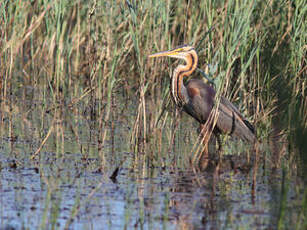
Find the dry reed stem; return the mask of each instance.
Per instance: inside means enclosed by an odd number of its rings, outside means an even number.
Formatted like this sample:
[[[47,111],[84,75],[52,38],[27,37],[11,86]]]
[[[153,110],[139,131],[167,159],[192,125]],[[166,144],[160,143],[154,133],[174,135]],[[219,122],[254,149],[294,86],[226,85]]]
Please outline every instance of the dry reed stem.
[[[203,151],[207,151],[205,150],[208,149],[208,145],[214,128],[216,124],[218,117],[218,112],[219,100],[215,108],[210,112],[209,118],[203,126],[202,129],[199,134],[197,140],[193,146],[191,151],[189,155],[192,156],[190,155],[194,154],[194,156],[192,160],[192,163],[195,164],[195,162],[199,162],[202,157]],[[199,144],[197,148],[196,147],[197,144]],[[207,154],[209,153],[204,153]]]
[[[54,124],[55,118],[54,118],[48,131],[48,132],[45,137],[41,143],[39,147],[31,157],[30,159],[33,160],[39,153],[45,144],[52,132],[54,128]]]
[[[8,42],[6,44],[2,50],[1,53],[3,53],[9,48],[10,48],[13,54],[19,53],[18,52],[20,48],[25,42],[36,30],[40,26],[45,15],[51,8],[51,4],[50,3],[47,7],[30,26],[27,30],[24,35],[21,36],[21,40],[17,41],[19,42],[17,44],[16,41],[12,39]]]

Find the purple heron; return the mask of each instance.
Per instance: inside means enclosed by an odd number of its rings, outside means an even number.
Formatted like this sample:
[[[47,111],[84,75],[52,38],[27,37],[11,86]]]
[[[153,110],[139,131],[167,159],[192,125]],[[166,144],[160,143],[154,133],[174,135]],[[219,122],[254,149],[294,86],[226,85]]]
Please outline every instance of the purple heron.
[[[200,79],[191,79],[185,85],[183,81],[184,78],[191,75],[197,67],[198,60],[198,56],[193,46],[184,45],[167,51],[164,51],[149,55],[150,58],[159,57],[170,57],[184,60],[186,64],[184,65],[178,65],[173,72],[173,76],[171,78],[171,93],[176,105],[183,108],[183,110],[194,118],[200,123],[202,128],[210,117],[212,113],[216,100],[215,98],[216,92],[210,85],[206,84]],[[243,117],[239,111],[229,100],[222,96],[217,109],[217,119],[214,127],[212,127],[213,121],[206,127],[211,127],[211,128],[219,143],[219,147],[220,149],[219,133],[227,134],[238,137],[245,141],[254,142],[256,139],[253,126]]]

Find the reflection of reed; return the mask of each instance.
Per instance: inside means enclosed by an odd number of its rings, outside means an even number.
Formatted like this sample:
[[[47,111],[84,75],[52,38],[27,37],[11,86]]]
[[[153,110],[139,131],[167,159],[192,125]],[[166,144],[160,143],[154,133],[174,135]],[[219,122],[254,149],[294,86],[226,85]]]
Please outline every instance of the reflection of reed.
[[[179,172],[176,176],[176,180],[171,190],[169,205],[171,215],[170,217],[173,221],[177,229],[200,229],[198,228],[207,229],[217,229],[219,228],[217,223],[216,196],[217,177],[215,176],[215,172],[211,172],[205,176],[201,176],[197,175],[192,172]]]

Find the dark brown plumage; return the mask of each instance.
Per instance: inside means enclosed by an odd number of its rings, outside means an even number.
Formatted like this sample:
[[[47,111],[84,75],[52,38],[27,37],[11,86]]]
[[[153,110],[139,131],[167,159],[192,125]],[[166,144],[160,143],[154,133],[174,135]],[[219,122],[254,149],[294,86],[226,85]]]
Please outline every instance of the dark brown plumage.
[[[213,130],[214,134],[217,135],[223,133],[235,136],[240,138],[245,141],[253,142],[255,139],[254,130],[251,124],[246,120],[242,116],[238,110],[229,100],[224,97],[221,97],[218,109],[218,117],[215,128]],[[188,82],[186,86],[187,90],[190,100],[183,107],[186,112],[196,119],[199,123],[204,124],[206,123],[214,106],[215,100],[215,96],[216,92],[211,86],[206,84],[202,81],[197,79],[193,79]]]
[[[185,45],[168,51],[165,51],[150,55],[149,57],[158,57],[165,56],[183,59],[186,63],[186,65],[180,65],[174,70],[171,82],[171,89],[173,98],[176,104],[184,109],[187,113],[193,117],[202,125],[204,125],[211,115],[216,101],[215,97],[216,93],[214,89],[209,85],[198,79],[190,79],[185,86],[183,82],[183,78],[192,74],[197,67],[198,57],[194,47]],[[227,99],[221,96],[218,108],[218,116],[216,124],[212,132],[218,137],[220,133],[223,133],[238,137],[245,141],[252,142],[256,140],[253,127],[241,114],[235,106]]]

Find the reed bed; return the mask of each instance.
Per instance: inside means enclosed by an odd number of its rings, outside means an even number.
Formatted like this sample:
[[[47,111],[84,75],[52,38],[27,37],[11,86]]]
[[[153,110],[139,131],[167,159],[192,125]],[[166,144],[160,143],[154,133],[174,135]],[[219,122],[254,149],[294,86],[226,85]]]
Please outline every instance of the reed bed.
[[[101,161],[101,170],[106,166],[108,161],[117,158],[114,137],[116,126],[127,123],[131,126],[129,130],[129,146],[126,151],[135,151],[133,162],[141,168],[148,164],[167,165],[174,160],[170,152],[187,152],[191,150],[178,148],[178,129],[186,122],[193,123],[176,110],[169,93],[169,75],[176,64],[167,59],[148,60],[147,56],[152,53],[168,49],[187,43],[195,46],[200,57],[199,68],[204,69],[208,68],[210,75],[214,81],[219,95],[224,95],[236,104],[248,119],[255,125],[259,139],[265,141],[270,137],[271,144],[278,153],[281,140],[289,143],[291,159],[300,162],[306,162],[306,155],[302,154],[306,147],[307,104],[306,98],[306,53],[307,35],[305,19],[307,7],[304,0],[284,1],[275,0],[267,1],[232,0],[214,1],[161,1],[151,0],[66,1],[12,1],[4,0],[0,6],[0,90],[2,134],[7,130],[6,119],[14,112],[23,111],[21,100],[41,101],[41,106],[29,107],[29,111],[35,110],[38,118],[37,124],[31,124],[39,129],[37,137],[40,141],[37,150],[28,157],[36,158],[50,136],[55,135],[59,143],[64,142],[66,128],[72,130],[85,158],[90,155],[80,140],[77,120],[71,120],[69,125],[64,128],[60,125],[71,114],[82,117],[89,122],[89,129],[99,132],[94,138]],[[284,155],[279,152],[276,156],[276,167],[280,167]],[[60,156],[64,154],[65,148],[59,144],[58,151]],[[110,146],[111,156],[106,156],[105,146]],[[194,142],[193,137],[187,137],[189,142]]]
[[[307,205],[305,188],[302,204],[294,204],[300,209],[297,216],[287,217],[286,212],[291,178],[290,174],[300,174],[305,182],[307,157],[306,152],[307,105],[306,92],[307,74],[306,59],[307,40],[306,21],[307,7],[304,0],[222,0],[218,1],[166,0],[103,0],[79,1],[58,0],[17,1],[3,0],[0,4],[0,139],[4,144],[1,148],[8,159],[10,169],[29,164],[39,173],[39,179],[46,188],[46,197],[40,204],[43,208],[39,223],[40,228],[56,228],[57,220],[61,218],[61,209],[68,191],[75,191],[72,208],[63,228],[71,228],[73,221],[90,201],[95,202],[94,192],[108,189],[105,183],[110,176],[115,181],[120,167],[126,167],[127,178],[133,177],[140,184],[145,183],[143,179],[159,171],[173,171],[189,167],[194,158],[198,160],[199,142],[196,122],[175,107],[169,92],[169,77],[178,62],[165,58],[149,60],[147,56],[158,51],[170,49],[182,44],[191,44],[197,49],[199,56],[199,69],[205,70],[212,79],[219,95],[224,95],[232,101],[256,128],[258,138],[264,145],[261,150],[264,172],[267,166],[282,170],[280,207],[276,209],[279,213],[276,222],[279,229],[286,228],[287,219],[295,223],[297,229],[305,225],[304,221]],[[129,179],[125,199],[129,200],[126,208],[125,223],[130,224],[135,201],[131,201]],[[97,181],[88,181],[86,176],[81,181],[77,178],[86,170],[103,174]],[[225,152],[245,152],[245,146],[226,145]],[[257,170],[253,170],[251,195],[255,198],[255,185]],[[140,224],[144,223],[145,216],[144,205],[140,202]],[[89,183],[90,192],[83,196],[83,184]],[[142,201],[146,195],[141,188],[138,195]],[[195,183],[200,184],[205,178],[196,176]],[[76,188],[72,190],[64,190],[67,185]],[[214,176],[212,194],[217,182]],[[169,220],[166,213],[163,223]],[[5,163],[0,162],[0,171]]]

